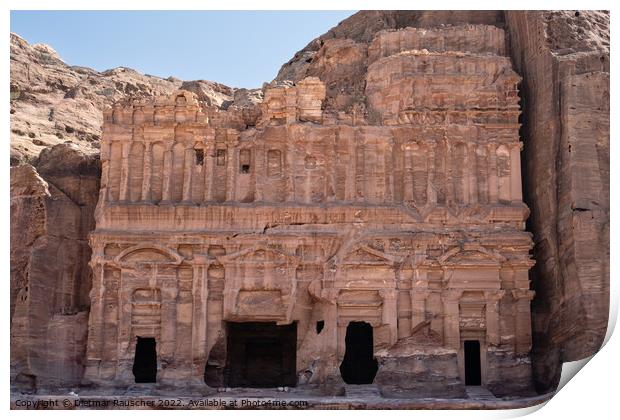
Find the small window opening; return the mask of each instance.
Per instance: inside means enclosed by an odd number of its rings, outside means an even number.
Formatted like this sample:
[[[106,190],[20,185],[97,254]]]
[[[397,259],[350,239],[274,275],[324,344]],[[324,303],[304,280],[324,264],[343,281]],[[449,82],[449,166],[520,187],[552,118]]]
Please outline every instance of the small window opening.
[[[226,153],[224,149],[217,149],[216,154],[216,162],[217,166],[223,166],[225,165],[226,157]]]
[[[316,323],[316,330],[317,334],[320,334],[324,327],[324,322],[325,321],[321,320]]]
[[[204,163],[204,150],[200,149],[194,149],[195,155],[195,159],[196,165],[202,166]]]
[[[251,161],[251,153],[249,149],[242,149],[244,150],[240,150],[239,158],[240,170],[241,173],[246,174],[250,173]]]

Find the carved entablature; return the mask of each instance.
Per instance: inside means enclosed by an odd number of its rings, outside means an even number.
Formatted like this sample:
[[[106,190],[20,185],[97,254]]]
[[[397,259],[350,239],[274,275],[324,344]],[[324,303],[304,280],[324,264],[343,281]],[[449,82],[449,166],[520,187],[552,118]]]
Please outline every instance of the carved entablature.
[[[297,292],[296,270],[300,261],[298,257],[286,253],[278,249],[257,245],[234,253],[217,257],[218,261],[224,266],[227,280],[224,287],[224,319],[231,321],[257,320],[264,321],[273,321],[281,323],[290,323]]]
[[[501,289],[500,272],[501,266],[506,260],[503,256],[496,252],[491,251],[479,245],[471,244],[466,244],[462,246],[452,248],[437,259],[444,272],[444,281],[447,287],[454,289]]]

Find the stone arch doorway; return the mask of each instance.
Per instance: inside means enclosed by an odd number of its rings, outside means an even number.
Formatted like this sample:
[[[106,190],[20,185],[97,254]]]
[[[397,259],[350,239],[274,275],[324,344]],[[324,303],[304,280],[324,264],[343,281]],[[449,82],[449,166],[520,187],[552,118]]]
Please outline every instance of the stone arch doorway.
[[[378,361],[374,358],[373,343],[373,330],[371,325],[365,322],[351,321],[347,327],[345,341],[345,355],[340,367],[341,376],[347,384],[371,384],[375,378],[378,368]]]
[[[151,337],[137,337],[135,354],[133,367],[132,371],[134,375],[136,383],[152,383],[156,382],[157,366],[156,339]]]

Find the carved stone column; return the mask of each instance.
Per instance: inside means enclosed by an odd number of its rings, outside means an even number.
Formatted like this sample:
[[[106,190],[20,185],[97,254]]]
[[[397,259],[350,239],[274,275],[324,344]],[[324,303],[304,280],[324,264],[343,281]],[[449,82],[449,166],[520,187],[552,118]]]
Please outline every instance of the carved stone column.
[[[496,291],[489,291],[485,292],[486,306],[486,335],[488,344],[496,345],[500,344],[500,323],[499,302],[506,292],[503,290]]]
[[[105,263],[97,261],[94,257],[91,263],[93,274],[92,286],[90,296],[91,307],[89,317],[89,329],[85,371],[84,376],[86,379],[96,381],[100,378],[99,369],[100,363],[102,359],[102,349],[104,337],[104,313],[105,307],[104,303],[105,285],[104,279]]]
[[[456,199],[455,194],[453,174],[452,165],[452,146],[450,142],[446,141],[445,156],[445,186],[446,190],[445,197],[446,206],[449,207],[453,206]]]
[[[378,292],[383,299],[382,318],[382,323],[389,325],[390,337],[390,344],[395,344],[398,338],[397,325],[398,321],[397,306],[397,291],[394,289],[383,289]]]
[[[225,201],[235,201],[235,189],[236,175],[238,171],[238,152],[235,147],[227,146],[226,169],[226,196]]]
[[[496,204],[498,201],[498,183],[497,160],[497,145],[494,143],[489,143],[487,147],[488,147],[488,158],[489,166],[488,170],[489,184],[489,204]]]
[[[210,142],[205,144],[204,157],[204,181],[203,202],[210,202],[212,199],[212,184],[214,168],[214,163],[216,158],[215,154],[216,154],[214,143]]]
[[[347,168],[346,167],[344,172],[345,180],[345,195],[344,197],[345,201],[350,202],[354,201],[356,196],[356,184],[355,180],[356,166],[356,144],[354,136],[338,136],[340,142],[346,139],[349,158],[349,164]],[[339,130],[343,130],[340,127]]]
[[[469,204],[478,204],[478,177],[477,164],[476,145],[473,143],[469,143],[467,146],[468,160],[468,167],[467,171],[469,175],[468,179],[469,181]]]
[[[161,289],[162,302],[161,305],[161,359],[171,361],[174,359],[174,355],[176,344],[177,316],[176,312],[177,306],[176,302],[178,291],[176,284],[176,279],[164,279]]]
[[[520,142],[511,146],[510,151],[510,174],[511,194],[511,198],[512,202],[522,202],[522,182],[521,173],[520,152],[522,146]]]
[[[151,184],[152,172],[152,143],[146,141],[145,146],[143,162],[143,175],[142,184],[141,201],[146,202],[151,202],[152,200]]]
[[[462,190],[463,204],[466,205],[470,204],[470,188],[471,166],[470,156],[469,151],[468,144],[463,142],[462,144],[463,156],[463,162],[454,162],[455,166],[458,165],[463,165],[462,170],[461,168],[462,174],[461,184]],[[458,144],[455,146],[460,147],[460,145]]]
[[[185,204],[190,204],[192,196],[192,176],[193,168],[195,160],[194,151],[193,147],[188,146],[185,150],[184,163],[184,171],[182,197],[182,202]]]
[[[129,155],[132,142],[123,142],[121,152],[121,166],[120,183],[119,202],[125,202],[128,200],[129,182],[130,168]]]
[[[412,151],[410,145],[403,145],[404,149],[403,183],[404,184],[403,193],[403,199],[405,203],[413,201],[413,172]]]
[[[366,185],[365,156],[365,145],[363,141],[357,141],[357,135],[356,138],[355,161],[356,161],[355,168],[355,202],[365,202],[367,199],[366,194]]]
[[[172,154],[171,143],[166,145],[166,149],[164,153],[163,172],[163,182],[162,203],[170,203],[171,199],[171,192],[172,170]]]
[[[427,203],[434,207],[436,206],[437,200],[437,192],[435,186],[435,153],[436,143],[430,143],[426,146],[427,154],[428,165],[427,188]]]
[[[394,196],[394,171],[387,169],[392,167],[392,159],[393,153],[394,141],[391,137],[383,149],[383,156],[385,171],[385,192],[383,196],[383,203],[392,203]]]
[[[194,261],[193,274],[192,293],[193,301],[192,305],[193,309],[192,332],[192,357],[196,370],[204,369],[207,357],[207,320],[208,314],[207,310],[208,300],[208,285],[207,272],[208,262],[204,256],[194,255]]]
[[[536,292],[526,289],[516,289],[512,291],[512,295],[515,301],[514,306],[515,304],[515,351],[520,354],[528,353],[531,348],[531,312],[530,303]]]
[[[418,325],[426,320],[426,300],[429,294],[428,289],[428,274],[427,267],[421,265],[426,259],[426,250],[416,250],[413,256],[413,274],[411,296],[412,315],[411,322],[412,329],[417,327]]]
[[[412,312],[412,324],[411,322],[412,329],[414,329],[426,320],[426,301],[429,295],[429,291],[425,288],[415,288],[411,290]]]
[[[456,350],[460,349],[460,314],[459,301],[463,291],[451,289],[446,291],[442,294],[442,298],[444,310],[444,346]]]
[[[100,196],[108,202],[113,201],[109,188],[110,180],[110,175],[109,173],[112,142],[104,142],[101,147],[100,157],[102,170],[101,175],[101,189]]]
[[[116,339],[113,343],[112,337],[108,336],[105,338],[109,346],[106,350],[106,352],[112,353],[118,356],[116,371],[116,380],[122,383],[132,383],[134,378],[131,371],[131,367],[134,355],[131,350],[132,336],[132,332],[131,313],[132,291],[129,287],[125,287],[123,283],[123,276],[121,271],[117,293],[117,312]]]

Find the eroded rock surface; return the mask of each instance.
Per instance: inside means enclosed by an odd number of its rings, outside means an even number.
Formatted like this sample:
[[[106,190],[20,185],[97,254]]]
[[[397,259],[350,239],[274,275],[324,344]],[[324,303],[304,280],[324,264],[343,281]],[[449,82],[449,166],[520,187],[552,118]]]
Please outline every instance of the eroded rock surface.
[[[99,154],[85,155],[75,144],[60,144],[42,152],[36,168],[28,164],[11,167],[11,376],[13,384],[31,388],[78,384],[83,373],[92,272],[88,266],[91,252],[87,242],[88,233],[94,228],[94,212],[100,176]]]
[[[593,11],[555,11],[551,12],[506,12],[506,23],[510,36],[513,61],[523,77],[522,90],[524,112],[522,135],[525,141],[524,182],[525,199],[532,211],[528,224],[535,237],[534,254],[538,262],[532,272],[533,286],[538,295],[532,304],[534,345],[533,352],[534,374],[539,390],[552,390],[559,380],[561,363],[585,358],[595,353],[601,346],[607,327],[609,304],[609,13]]]
[[[126,67],[119,67],[101,72],[85,67],[67,65],[51,47],[43,44],[30,45],[16,34],[10,34],[11,82],[11,165],[30,162],[46,147],[72,141],[88,154],[99,150],[102,121],[102,112],[105,107],[129,97],[146,97],[169,94],[182,87],[199,95],[200,99],[211,105],[228,107],[236,101],[236,89],[218,83],[202,80],[185,82],[172,77],[164,79],[155,76],[145,75]],[[240,93],[239,102],[244,107],[243,100],[253,96]],[[259,97],[253,102],[261,102]]]

